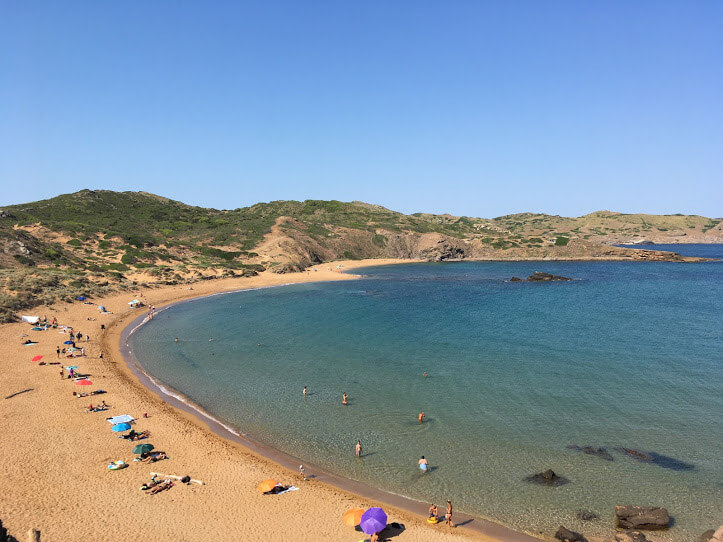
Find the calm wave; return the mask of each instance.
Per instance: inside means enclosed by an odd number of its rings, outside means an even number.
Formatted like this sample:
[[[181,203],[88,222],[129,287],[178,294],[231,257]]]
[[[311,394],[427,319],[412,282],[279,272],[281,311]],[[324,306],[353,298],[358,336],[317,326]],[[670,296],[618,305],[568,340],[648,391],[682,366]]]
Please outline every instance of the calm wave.
[[[690,540],[720,523],[723,488],[721,441],[723,434],[723,340],[720,322],[723,306],[723,263],[681,264],[625,262],[467,262],[450,264],[409,264],[365,269],[365,279],[351,282],[308,284],[230,294],[181,304],[166,310],[132,336],[131,345],[147,372],[178,390],[229,425],[257,439],[328,470],[394,492],[438,504],[450,497],[460,509],[527,531],[553,533],[561,523],[589,534],[611,532],[614,504],[667,506],[676,524],[663,538]],[[571,481],[552,489],[527,483],[525,477],[549,468]],[[574,282],[509,283],[510,276],[526,277],[537,270],[573,277]],[[612,461],[567,446],[604,446]],[[596,512],[602,519],[582,525],[575,517],[580,509]],[[626,448],[651,453],[645,463],[615,449]],[[430,461],[432,471],[422,476],[415,465],[422,454]],[[352,449],[360,437],[365,455],[356,460]],[[416,414],[424,410],[428,420],[420,426]],[[341,406],[341,394],[349,393],[350,406]],[[309,397],[302,398],[302,386],[308,386]]]

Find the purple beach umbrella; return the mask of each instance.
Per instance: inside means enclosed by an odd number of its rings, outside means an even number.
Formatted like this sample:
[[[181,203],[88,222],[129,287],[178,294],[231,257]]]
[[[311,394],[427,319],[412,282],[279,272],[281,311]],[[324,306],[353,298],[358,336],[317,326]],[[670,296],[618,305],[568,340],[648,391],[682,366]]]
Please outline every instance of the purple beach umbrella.
[[[369,509],[362,515],[360,525],[363,532],[370,535],[381,531],[387,526],[387,516],[383,509],[376,507]]]

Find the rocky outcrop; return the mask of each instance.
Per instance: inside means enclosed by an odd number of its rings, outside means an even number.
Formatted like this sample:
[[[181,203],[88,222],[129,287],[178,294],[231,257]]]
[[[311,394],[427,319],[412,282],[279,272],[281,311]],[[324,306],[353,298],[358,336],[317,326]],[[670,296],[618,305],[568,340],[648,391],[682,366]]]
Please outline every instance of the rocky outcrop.
[[[666,509],[659,507],[648,507],[620,505],[615,507],[615,513],[618,527],[625,529],[658,530],[667,529],[670,522],[670,518]]]
[[[587,539],[581,534],[570,530],[563,526],[560,526],[555,535],[555,538],[563,542],[587,542]]]
[[[568,479],[559,476],[550,469],[549,469],[544,472],[532,475],[525,478],[525,481],[538,484],[552,486],[558,486],[563,485],[569,483]]]
[[[565,277],[551,274],[543,272],[536,271],[525,280],[528,282],[537,282],[560,281],[569,281],[573,279]]]
[[[613,456],[602,447],[594,446],[588,446],[570,445],[566,448],[573,450],[580,451],[588,455],[592,455],[608,461],[613,461]]]

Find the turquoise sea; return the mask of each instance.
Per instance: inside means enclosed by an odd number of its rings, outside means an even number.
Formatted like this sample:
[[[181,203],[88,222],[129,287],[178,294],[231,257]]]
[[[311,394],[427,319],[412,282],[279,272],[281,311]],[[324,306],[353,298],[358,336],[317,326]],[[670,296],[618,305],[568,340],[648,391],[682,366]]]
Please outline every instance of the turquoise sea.
[[[459,510],[529,532],[553,534],[561,523],[590,535],[611,533],[615,504],[664,505],[675,519],[672,529],[657,538],[688,542],[721,523],[723,511],[723,262],[685,264],[637,262],[463,262],[412,264],[365,268],[362,280],[289,286],[219,295],[172,306],[132,334],[128,342],[146,372],[181,393],[224,422],[251,437],[329,471],[393,492],[440,505],[450,497]],[[570,481],[565,486],[545,487],[525,482],[524,477],[549,468]],[[574,282],[510,283],[505,279],[528,276],[537,270],[572,277]],[[612,461],[567,448],[572,445],[605,447]],[[618,447],[647,452],[654,461],[643,462],[617,451]],[[723,245],[684,248],[723,258]],[[601,518],[583,523],[575,517],[579,510],[594,511]],[[422,475],[415,465],[422,454],[429,460],[432,471]],[[353,457],[357,438],[363,443],[363,458]],[[341,393],[348,392],[350,406],[341,406]],[[420,426],[416,414],[424,410],[428,420]]]

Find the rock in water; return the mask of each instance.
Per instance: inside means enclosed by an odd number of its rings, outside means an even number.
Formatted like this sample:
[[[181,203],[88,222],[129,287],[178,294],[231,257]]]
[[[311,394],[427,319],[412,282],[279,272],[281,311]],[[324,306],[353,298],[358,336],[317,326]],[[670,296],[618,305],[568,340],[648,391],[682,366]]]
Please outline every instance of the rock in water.
[[[572,450],[581,451],[588,455],[594,455],[608,461],[614,461],[613,457],[605,448],[597,446],[588,446],[570,445],[566,447]]]
[[[556,475],[550,468],[544,472],[532,475],[525,478],[525,481],[536,483],[544,485],[554,486],[558,486],[563,485],[569,482],[566,478]]]
[[[700,538],[701,542],[723,542],[723,524],[716,530],[709,530],[702,534]]]
[[[509,279],[509,282],[520,282],[523,280],[518,277],[514,277],[514,276]]]
[[[706,531],[701,535],[700,540],[702,542],[710,542],[716,532],[713,529],[709,529],[711,530]],[[1,541],[1,536],[0,539]]]
[[[563,526],[560,526],[554,537],[563,542],[587,542],[587,540],[584,536],[577,532],[571,531]]]
[[[639,531],[632,530],[620,533],[616,533],[613,539],[614,542],[649,542],[645,535]]]
[[[616,506],[615,511],[617,522],[617,527],[625,529],[633,529],[654,530],[667,529],[670,521],[670,518],[666,509],[659,507],[621,506]]]
[[[531,282],[561,281],[568,281],[573,280],[566,277],[554,275],[548,273],[536,271],[525,280]]]
[[[579,510],[576,515],[577,518],[583,521],[590,521],[596,519],[600,518],[599,517],[595,512],[583,510]]]

